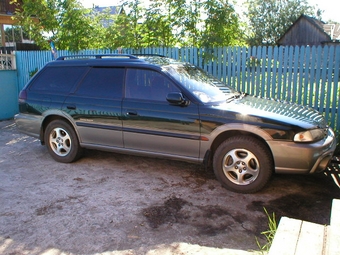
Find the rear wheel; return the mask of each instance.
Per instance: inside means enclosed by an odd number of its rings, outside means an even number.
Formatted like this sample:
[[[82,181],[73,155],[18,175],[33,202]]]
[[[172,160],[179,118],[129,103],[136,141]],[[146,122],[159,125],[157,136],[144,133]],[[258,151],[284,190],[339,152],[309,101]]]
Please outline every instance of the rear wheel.
[[[59,162],[65,163],[69,163],[74,161],[78,159],[81,155],[82,151],[81,147],[80,147],[78,138],[72,126],[66,122],[62,120],[54,120],[47,125],[44,136],[45,142],[47,146],[49,152],[53,159]]]
[[[268,149],[262,142],[255,138],[248,136],[235,136],[226,140],[219,146],[215,152],[213,160],[213,166],[216,177],[226,189],[241,193],[253,193],[263,188],[269,180],[273,171],[273,163],[271,155]]]

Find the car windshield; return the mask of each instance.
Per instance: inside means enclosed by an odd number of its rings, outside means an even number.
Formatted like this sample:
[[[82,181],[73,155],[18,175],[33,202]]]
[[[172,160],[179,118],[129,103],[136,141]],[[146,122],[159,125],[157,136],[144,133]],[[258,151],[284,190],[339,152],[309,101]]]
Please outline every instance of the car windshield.
[[[172,64],[162,67],[174,78],[179,82],[187,89],[193,93],[201,102],[205,103],[209,103],[225,101],[231,98],[235,98],[238,94],[231,88],[226,85],[220,81],[209,75],[203,70],[191,64],[186,63],[184,64]]]

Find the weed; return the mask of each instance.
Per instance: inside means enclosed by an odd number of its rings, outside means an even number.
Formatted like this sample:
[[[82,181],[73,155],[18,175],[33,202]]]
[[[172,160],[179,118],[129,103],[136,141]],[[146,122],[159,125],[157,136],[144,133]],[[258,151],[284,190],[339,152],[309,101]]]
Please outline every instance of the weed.
[[[268,219],[268,225],[269,229],[265,231],[261,232],[261,234],[265,236],[266,240],[266,243],[263,245],[261,245],[257,237],[255,237],[256,241],[257,244],[260,249],[260,251],[263,255],[264,254],[268,252],[270,248],[276,232],[277,230],[277,223],[275,215],[275,213],[272,213],[272,215],[269,215],[269,214],[265,207],[264,209],[265,213]]]

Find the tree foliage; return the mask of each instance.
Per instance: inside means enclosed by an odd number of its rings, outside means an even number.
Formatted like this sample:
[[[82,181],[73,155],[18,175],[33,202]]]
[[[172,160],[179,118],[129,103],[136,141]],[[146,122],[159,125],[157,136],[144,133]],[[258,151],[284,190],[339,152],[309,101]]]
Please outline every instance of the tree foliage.
[[[48,48],[48,39],[53,40],[57,48],[75,51],[88,48],[118,48],[165,47],[182,46],[209,47],[239,45],[244,43],[244,37],[240,25],[239,18],[234,9],[233,5],[226,0],[153,0],[147,7],[142,4],[140,0],[126,0],[122,5],[123,11],[116,15],[112,15],[109,11],[99,12],[90,9],[86,9],[76,0],[25,0],[15,13],[17,21],[36,43],[43,48]]]
[[[202,29],[201,28],[203,25],[203,18],[200,11],[202,8],[202,3],[199,1],[192,0],[188,2],[187,3],[184,14],[181,19],[182,21],[183,30],[181,31],[180,35],[182,38],[186,38],[186,40],[182,40],[182,44],[188,46],[192,45],[197,47],[200,43]]]
[[[314,16],[314,7],[308,5],[307,0],[265,0],[267,1],[259,0],[246,0],[247,10],[245,14],[249,20],[249,30],[251,33],[248,39],[248,43],[251,45],[275,45],[277,41],[298,18],[302,14]]]
[[[208,0],[202,3],[206,11],[207,17],[204,23],[204,28],[202,32],[201,46],[206,47],[213,47],[229,45],[240,45],[242,42],[243,35],[239,25],[239,21],[238,16],[235,11],[234,7],[226,1],[210,1]]]
[[[53,40],[58,48],[72,50],[76,50],[90,46],[91,44],[92,33],[94,29],[92,25],[92,21],[86,10],[75,0],[28,0],[23,2],[16,11],[15,16],[18,22],[23,28],[38,45],[43,48],[48,48],[48,39]]]

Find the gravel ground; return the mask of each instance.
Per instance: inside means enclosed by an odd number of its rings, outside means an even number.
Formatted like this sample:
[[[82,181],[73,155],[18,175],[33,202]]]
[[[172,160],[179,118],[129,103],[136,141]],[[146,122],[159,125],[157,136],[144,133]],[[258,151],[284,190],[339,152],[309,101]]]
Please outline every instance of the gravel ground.
[[[329,171],[338,176],[338,168],[333,166],[326,174],[310,175],[274,175],[268,186],[263,190],[255,194],[247,195],[229,192],[220,186],[213,174],[205,171],[202,166],[180,162],[87,150],[83,158],[72,164],[57,163],[50,157],[45,146],[41,146],[38,140],[19,133],[12,119],[0,123],[0,254],[16,255],[31,254],[196,254],[246,254],[250,251],[259,250],[255,236],[263,245],[265,241],[261,232],[268,229],[264,207],[270,214],[275,213],[277,220],[282,216],[290,217],[322,224],[329,224],[332,198],[340,198],[340,190],[333,180]]]

